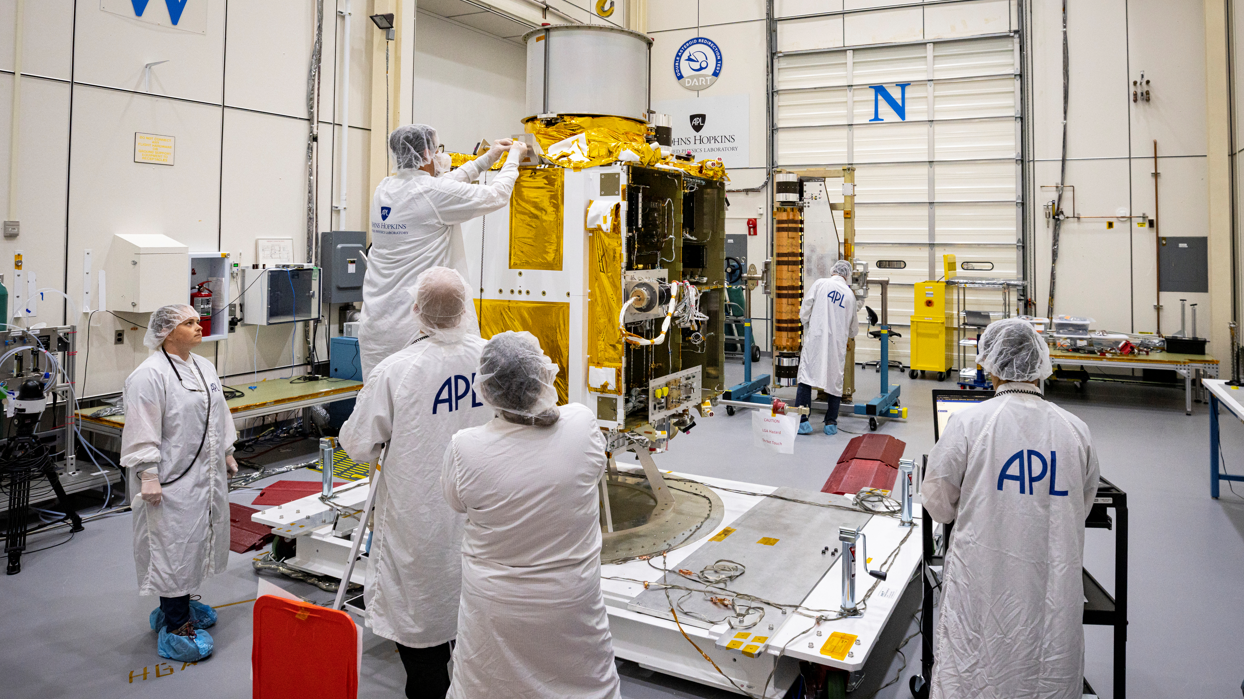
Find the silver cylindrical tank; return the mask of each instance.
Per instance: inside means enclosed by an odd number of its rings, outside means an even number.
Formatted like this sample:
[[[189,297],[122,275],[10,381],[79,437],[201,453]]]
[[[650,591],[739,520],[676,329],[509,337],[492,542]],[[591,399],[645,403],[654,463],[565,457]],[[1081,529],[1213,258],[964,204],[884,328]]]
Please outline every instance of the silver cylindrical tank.
[[[543,114],[576,114],[620,116],[646,120],[649,105],[650,47],[653,41],[643,34],[611,27],[583,25],[556,25],[536,29],[524,35],[527,48],[526,108],[528,117]]]

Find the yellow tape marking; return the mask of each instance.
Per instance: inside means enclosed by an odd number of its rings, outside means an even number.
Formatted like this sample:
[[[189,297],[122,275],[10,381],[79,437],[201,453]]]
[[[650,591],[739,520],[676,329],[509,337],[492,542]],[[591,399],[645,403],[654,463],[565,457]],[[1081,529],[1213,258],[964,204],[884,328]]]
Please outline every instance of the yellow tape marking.
[[[770,537],[765,537],[760,539],[757,543],[768,546],[772,546],[776,545],[779,541],[779,539]]]
[[[723,540],[732,534],[737,530],[729,527],[726,527],[717,534],[709,539],[709,541],[718,542],[725,541]]]
[[[833,632],[827,640],[820,650],[821,654],[826,655],[838,660],[845,660],[849,651],[853,646],[859,636],[838,632]]]
[[[735,637],[737,639],[746,639],[752,635],[748,632],[738,632]]]
[[[738,649],[743,646],[743,642],[738,640],[733,640],[727,644],[727,648],[734,649]]]
[[[759,650],[760,646],[756,644],[750,644],[743,648],[742,652],[747,656],[754,658],[759,655]]]

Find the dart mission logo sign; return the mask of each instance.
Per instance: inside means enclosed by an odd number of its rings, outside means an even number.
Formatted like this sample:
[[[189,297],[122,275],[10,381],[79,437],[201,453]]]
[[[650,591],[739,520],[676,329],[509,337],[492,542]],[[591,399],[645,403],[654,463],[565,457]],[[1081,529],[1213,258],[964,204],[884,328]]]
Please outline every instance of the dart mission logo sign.
[[[722,70],[723,60],[719,47],[710,39],[703,37],[696,37],[685,42],[676,53],[674,60],[674,71],[676,79],[684,88],[699,92],[715,83]]]

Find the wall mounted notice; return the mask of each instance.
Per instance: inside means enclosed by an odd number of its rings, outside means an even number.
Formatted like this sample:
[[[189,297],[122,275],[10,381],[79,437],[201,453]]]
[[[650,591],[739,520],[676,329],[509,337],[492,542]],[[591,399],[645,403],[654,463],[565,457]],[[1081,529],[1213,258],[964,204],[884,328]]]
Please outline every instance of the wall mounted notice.
[[[206,34],[208,14],[207,9],[210,0],[100,0],[100,10],[128,18],[136,22],[200,34]]]
[[[671,117],[672,135],[672,150],[676,153],[691,152],[697,160],[721,158],[726,168],[751,166],[749,141],[750,125],[750,109],[749,94],[717,96],[703,96],[683,99],[654,102],[653,109],[658,113],[667,114]]]
[[[173,166],[175,157],[175,137],[167,136],[135,132],[134,163],[147,163]]]

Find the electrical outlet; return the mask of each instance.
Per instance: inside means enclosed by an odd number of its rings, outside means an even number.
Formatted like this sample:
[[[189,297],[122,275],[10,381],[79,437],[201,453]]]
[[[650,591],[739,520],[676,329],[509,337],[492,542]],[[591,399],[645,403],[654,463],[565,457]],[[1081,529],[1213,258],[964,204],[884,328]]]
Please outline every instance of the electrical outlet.
[[[114,338],[114,344],[120,345],[124,344],[124,330],[116,330]]]

